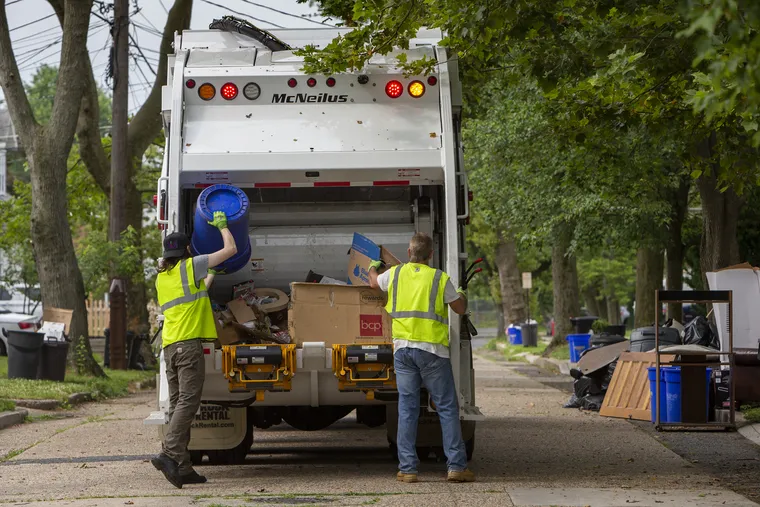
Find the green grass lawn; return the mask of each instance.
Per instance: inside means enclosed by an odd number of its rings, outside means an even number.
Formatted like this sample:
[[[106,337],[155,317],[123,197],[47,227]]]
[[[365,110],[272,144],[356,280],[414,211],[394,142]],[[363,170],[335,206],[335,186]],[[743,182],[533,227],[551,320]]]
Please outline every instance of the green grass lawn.
[[[151,379],[155,376],[155,371],[119,370],[104,369],[109,378],[100,378],[78,375],[68,371],[64,382],[41,380],[7,379],[7,356],[1,356],[0,361],[0,392],[5,399],[51,399],[66,401],[71,394],[82,392],[91,392],[94,399],[103,399],[128,395],[129,383]]]
[[[510,345],[505,338],[494,338],[486,345],[486,349],[494,351],[499,350],[503,350],[504,357],[508,360],[513,361],[527,361],[524,355],[527,353],[533,355],[543,355],[548,345],[547,343],[541,342],[537,347],[526,347],[522,345]],[[550,357],[557,360],[565,361],[569,361],[569,345],[564,345],[551,351]],[[500,349],[497,344],[503,344]]]

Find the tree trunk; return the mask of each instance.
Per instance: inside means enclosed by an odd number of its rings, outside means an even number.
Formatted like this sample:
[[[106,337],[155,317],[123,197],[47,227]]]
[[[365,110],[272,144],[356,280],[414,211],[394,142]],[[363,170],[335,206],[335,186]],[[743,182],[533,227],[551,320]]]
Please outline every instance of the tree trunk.
[[[572,334],[573,330],[570,318],[579,316],[580,312],[578,279],[576,259],[574,255],[569,254],[573,231],[570,226],[559,227],[555,236],[552,252],[553,301],[554,305],[555,333],[549,349],[565,344],[565,338],[568,334]]]
[[[80,373],[105,374],[93,358],[89,342],[84,285],[77,262],[68,217],[68,206],[66,189],[67,161],[72,144],[84,87],[83,76],[89,18],[92,1],[70,0],[64,3],[67,15],[62,21],[63,32],[59,71],[50,123],[43,128],[37,124],[20,80],[17,62],[13,53],[4,2],[0,7],[0,80],[12,120],[27,154],[32,189],[31,236],[41,290],[42,302],[45,307],[55,307],[74,310],[69,335],[73,342],[68,359]],[[61,5],[56,5],[56,14],[61,15]]]
[[[147,306],[147,292],[145,283],[133,283],[128,283],[127,306],[128,314],[127,318],[128,328],[138,333],[149,333],[150,327]],[[143,205],[142,196],[135,184],[134,176],[128,180],[126,198],[126,212],[127,226],[132,227],[136,233],[137,247],[142,253]],[[140,155],[131,157],[131,174],[135,175],[141,166]],[[140,261],[142,266],[144,260],[141,255]]]
[[[608,313],[607,298],[603,298],[597,302],[597,310],[598,310],[596,314],[591,314],[597,316],[601,319],[607,321],[609,320]]]
[[[599,302],[597,298],[599,297],[598,291],[596,287],[592,286],[589,286],[583,290],[583,294],[585,305],[590,315],[600,315],[599,306]]]
[[[503,308],[505,320],[508,324],[525,322],[527,315],[527,310],[521,282],[521,276],[518,265],[516,241],[504,233],[500,233],[498,243],[496,247],[495,257],[500,283]]]
[[[658,250],[643,247],[638,249],[637,253],[636,284],[636,291],[635,296],[636,300],[635,323],[635,327],[643,327],[651,325],[654,321],[655,317],[655,291],[661,288],[664,265],[663,252]]]
[[[502,337],[506,336],[506,322],[503,305],[499,302],[496,306],[497,316],[497,332],[496,337]]]
[[[605,297],[607,312],[607,317],[606,319],[610,325],[617,325],[621,324],[620,313],[620,308],[619,303],[617,299],[613,297]]]
[[[737,234],[739,214],[741,203],[740,198],[731,187],[722,193],[718,187],[717,173],[720,169],[720,161],[715,158],[714,147],[717,142],[715,132],[708,139],[701,144],[700,154],[711,162],[712,168],[709,174],[703,173],[697,180],[702,203],[703,229],[700,248],[702,275],[706,287],[706,273],[735,264],[740,262],[739,248]]]
[[[682,237],[682,231],[687,211],[690,186],[690,178],[683,177],[677,190],[671,194],[671,218],[668,228],[668,239],[666,253],[666,284],[668,290],[683,290],[683,275],[684,247]],[[682,303],[668,303],[668,316],[682,323],[683,319]]]

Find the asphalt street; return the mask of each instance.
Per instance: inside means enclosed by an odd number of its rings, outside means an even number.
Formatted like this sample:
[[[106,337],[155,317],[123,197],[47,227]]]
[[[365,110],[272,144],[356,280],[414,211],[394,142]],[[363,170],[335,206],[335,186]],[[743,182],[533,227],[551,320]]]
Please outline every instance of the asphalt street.
[[[93,506],[197,505],[211,507],[242,505],[358,505],[517,506],[540,505],[573,506],[745,506],[758,505],[738,494],[707,469],[682,458],[648,433],[625,421],[603,418],[594,413],[565,409],[567,378],[554,377],[525,364],[500,362],[478,357],[475,362],[478,405],[489,418],[477,427],[475,456],[470,465],[480,480],[473,484],[450,484],[445,481],[445,463],[423,462],[419,484],[399,484],[395,479],[396,462],[389,455],[384,428],[370,429],[356,423],[352,415],[323,431],[299,432],[284,424],[257,433],[246,464],[237,466],[199,466],[198,471],[209,477],[209,483],[173,489],[147,460],[159,447],[156,430],[142,425],[142,419],[153,409],[155,393],[148,392],[109,402],[86,405],[64,419],[39,421],[0,431],[0,492],[0,503],[42,505]]]

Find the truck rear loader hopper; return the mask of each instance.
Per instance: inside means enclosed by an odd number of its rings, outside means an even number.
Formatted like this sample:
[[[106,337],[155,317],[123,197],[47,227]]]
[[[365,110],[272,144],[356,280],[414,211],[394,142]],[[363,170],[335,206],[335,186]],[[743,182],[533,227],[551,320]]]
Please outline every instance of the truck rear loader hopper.
[[[332,76],[307,76],[301,70],[304,61],[290,50],[272,49],[245,34],[219,30],[189,30],[175,36],[174,55],[169,56],[168,77],[162,98],[166,149],[158,185],[157,218],[165,233],[180,231],[192,235],[194,204],[204,187],[225,182],[244,190],[250,203],[249,222],[252,257],[249,266],[233,274],[218,277],[211,290],[211,300],[229,301],[232,286],[245,280],[289,293],[291,282],[302,282],[310,270],[338,280],[346,280],[347,254],[356,231],[403,259],[414,231],[428,232],[435,241],[433,266],[447,271],[455,285],[463,278],[467,262],[463,231],[469,217],[469,194],[464,170],[460,135],[461,92],[456,60],[441,47],[439,31],[422,30],[405,51],[409,61],[428,56],[438,62],[434,74],[406,77],[395,65],[397,53],[374,57],[363,71]],[[357,421],[372,426],[386,425],[392,450],[395,446],[397,408],[391,339],[370,341],[374,349],[353,362],[366,343],[359,331],[351,341],[332,336],[287,344],[204,346],[206,374],[202,406],[192,431],[190,446],[195,463],[205,454],[211,463],[240,463],[252,446],[253,427],[266,428],[284,421],[297,429],[318,431],[356,410]],[[484,418],[475,404],[470,333],[459,316],[450,311],[450,350],[468,455],[473,453],[475,422]],[[270,35],[291,47],[325,46],[345,29],[271,30]],[[434,410],[423,395],[417,446],[424,451],[441,447],[440,426]],[[161,360],[157,409],[144,421],[163,430],[169,406],[165,369]]]

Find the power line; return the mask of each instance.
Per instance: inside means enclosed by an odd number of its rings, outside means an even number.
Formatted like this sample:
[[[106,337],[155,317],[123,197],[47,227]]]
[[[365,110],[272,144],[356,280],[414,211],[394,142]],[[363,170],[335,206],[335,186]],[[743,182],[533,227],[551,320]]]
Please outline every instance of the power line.
[[[235,14],[249,18],[259,22],[265,23],[270,25],[276,28],[285,28],[282,26],[263,19],[257,18],[248,14],[237,11],[225,6],[216,3],[209,0],[201,0],[206,3],[226,10]]]
[[[12,0],[6,4],[6,7],[20,2],[23,0]]]
[[[167,15],[169,14],[169,12],[165,6],[163,2],[163,0],[159,0],[159,2],[161,6]]]
[[[57,15],[54,13],[49,15],[30,22],[20,26],[10,29],[9,32],[12,32],[19,29],[27,27],[55,16]]]
[[[315,21],[311,19],[280,10],[249,0],[240,0],[249,4],[265,9],[287,16],[301,20],[306,21],[324,26],[326,25],[331,27],[335,26],[323,22]]]

